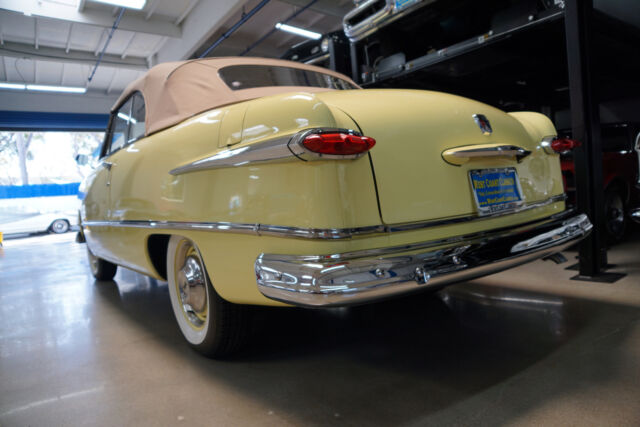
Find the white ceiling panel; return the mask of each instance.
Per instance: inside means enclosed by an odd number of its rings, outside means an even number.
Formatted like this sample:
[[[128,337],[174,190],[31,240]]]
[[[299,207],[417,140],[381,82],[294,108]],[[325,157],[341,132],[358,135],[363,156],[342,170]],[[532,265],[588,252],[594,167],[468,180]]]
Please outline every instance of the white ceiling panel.
[[[63,69],[63,63],[60,63],[48,61],[35,61],[37,73],[35,79],[38,84],[51,85],[61,85],[61,76]]]
[[[104,36],[105,29],[100,27],[92,26],[84,24],[74,24],[72,29],[71,48],[73,50],[77,50],[95,52],[99,42]]]
[[[236,0],[148,0],[141,12],[126,8],[90,83],[87,79],[95,67],[112,27],[121,9],[91,0],[85,0],[79,9],[79,0],[0,0],[0,81],[14,83],[78,86],[87,88],[86,99],[79,95],[76,99],[89,101],[100,96],[114,98],[131,82],[141,76],[148,67],[158,61],[187,59],[207,47],[240,19],[242,15],[257,5],[259,0],[240,1]],[[214,55],[236,55],[273,28],[275,23],[284,19],[307,4],[311,0],[272,0],[214,51]],[[352,0],[319,0],[290,23],[324,33],[339,28],[341,13],[352,8]],[[278,31],[274,33],[250,54],[278,57],[291,45],[304,39]],[[75,105],[76,111],[90,110],[92,106],[61,101],[59,105]],[[19,104],[22,109],[37,97],[25,91],[24,102]],[[56,105],[41,106],[36,104],[33,111],[56,111]],[[51,100],[65,95],[50,95],[41,98]],[[8,96],[7,91],[0,91],[0,96]],[[10,96],[20,97],[19,90]]]
[[[44,18],[37,18],[39,44],[54,47],[64,47],[66,44],[70,23],[62,22]]]

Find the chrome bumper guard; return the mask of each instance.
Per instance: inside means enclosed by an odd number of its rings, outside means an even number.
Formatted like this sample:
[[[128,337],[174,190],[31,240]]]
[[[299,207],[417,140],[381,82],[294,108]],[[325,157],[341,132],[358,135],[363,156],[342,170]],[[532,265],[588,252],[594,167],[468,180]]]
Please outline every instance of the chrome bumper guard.
[[[489,232],[397,247],[376,249],[333,255],[291,255],[261,254],[254,263],[259,291],[268,298],[298,306],[323,307],[355,305],[423,289],[433,288],[494,273],[554,254],[567,248],[588,235],[593,227],[586,215],[582,214],[566,219],[550,218],[526,225]]]

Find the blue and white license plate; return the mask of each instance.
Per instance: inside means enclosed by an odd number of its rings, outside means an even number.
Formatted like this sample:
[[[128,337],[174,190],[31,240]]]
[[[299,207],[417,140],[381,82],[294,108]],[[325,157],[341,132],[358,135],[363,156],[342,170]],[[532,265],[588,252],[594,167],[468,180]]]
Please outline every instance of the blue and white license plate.
[[[473,170],[469,172],[470,180],[477,208],[480,215],[484,215],[511,210],[515,209],[523,204],[522,192],[517,173],[516,168],[503,168],[499,169],[491,169]]]

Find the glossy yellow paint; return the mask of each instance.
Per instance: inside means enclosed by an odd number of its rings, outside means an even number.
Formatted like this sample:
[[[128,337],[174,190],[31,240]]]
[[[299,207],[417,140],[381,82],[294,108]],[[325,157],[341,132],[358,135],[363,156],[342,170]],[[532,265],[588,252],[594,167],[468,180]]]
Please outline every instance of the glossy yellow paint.
[[[253,100],[203,113],[171,128],[137,141],[104,159],[114,164],[110,170],[99,169],[88,186],[83,220],[116,221],[130,220],[155,221],[256,223],[307,228],[349,228],[417,220],[450,218],[475,212],[467,174],[473,168],[513,166],[517,168],[526,202],[538,201],[563,192],[558,158],[544,153],[539,144],[542,135],[556,132],[544,116],[524,113],[508,115],[473,101],[447,95],[437,95],[441,105],[425,108],[424,91],[341,91],[318,93],[290,93]],[[191,230],[183,231],[109,227],[90,227],[85,236],[93,252],[100,257],[161,279],[150,260],[147,241],[152,234],[178,234],[190,239],[198,246],[214,286],[223,298],[236,303],[281,305],[262,296],[257,289],[253,264],[259,253],[306,254],[326,254],[385,247],[438,239],[522,223],[563,211],[563,202],[507,216],[408,232],[366,236],[340,241],[312,240]],[[174,176],[168,172],[177,167],[217,153],[231,144],[235,148],[288,135],[312,127],[358,128],[379,141],[371,152],[383,210],[381,219],[376,196],[376,187],[369,159],[304,162],[294,158],[277,162],[201,171]],[[472,160],[460,168],[447,164],[440,155],[444,148],[478,141],[492,143],[510,142],[533,151],[532,155],[518,165],[511,159]],[[496,130],[497,136],[488,139],[480,133],[469,115],[470,111],[487,115],[495,129],[508,127],[507,131]],[[227,119],[242,126],[238,130],[227,123]],[[386,108],[386,117],[375,110]],[[458,125],[464,118],[471,124]]]
[[[541,139],[531,135],[539,127],[546,127],[548,119],[541,115],[527,115],[530,132],[525,128],[517,116],[507,114],[486,104],[449,94],[428,91],[379,89],[355,91],[335,91],[316,94],[326,104],[348,112],[358,124],[363,133],[376,139],[377,145],[370,151],[377,182],[382,219],[386,223],[400,223],[443,218],[473,213],[477,210],[469,182],[469,170],[513,167],[517,170],[525,202],[541,201],[563,192],[560,165],[556,158],[551,158],[539,148]],[[451,148],[482,144],[515,145],[530,150],[532,154],[519,163],[513,158],[475,158],[460,166],[451,165],[442,159],[442,153]],[[490,121],[494,131],[489,135],[483,134],[473,118],[474,114],[484,114]]]

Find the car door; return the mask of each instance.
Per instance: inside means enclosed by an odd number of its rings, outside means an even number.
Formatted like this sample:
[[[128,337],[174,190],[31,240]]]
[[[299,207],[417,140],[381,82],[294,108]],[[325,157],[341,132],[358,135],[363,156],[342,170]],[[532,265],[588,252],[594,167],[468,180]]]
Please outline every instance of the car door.
[[[87,180],[86,193],[84,204],[84,218],[90,222],[101,224],[97,226],[90,227],[90,232],[86,233],[92,252],[98,256],[112,261],[116,261],[115,248],[117,239],[114,235],[117,231],[117,227],[111,226],[112,218],[112,198],[111,183],[114,170],[116,166],[116,155],[127,143],[129,131],[129,116],[133,99],[129,98],[111,117],[101,152],[100,163]]]
[[[134,143],[144,137],[145,131],[145,108],[144,101],[140,93],[136,92],[118,112],[119,119],[127,122],[127,133],[117,145],[111,156],[110,205],[109,205],[111,221],[124,221],[134,219],[130,216],[132,209],[136,210],[141,201],[135,200],[130,190],[136,185],[133,175],[137,173],[143,157]]]
[[[109,251],[105,243],[109,238],[109,234],[113,228],[109,226],[110,214],[110,191],[111,163],[109,154],[113,135],[123,132],[122,122],[117,120],[117,115],[112,115],[103,141],[99,163],[86,179],[81,189],[80,193],[83,200],[81,216],[85,222],[93,224],[85,231],[85,235],[94,254],[105,259],[110,259]]]
[[[136,177],[141,171],[143,157],[141,152],[137,149],[136,142],[145,137],[145,107],[142,95],[136,92],[119,108],[115,118],[120,125],[116,125],[115,129],[123,129],[119,135],[114,134],[108,158],[110,163],[109,190],[109,220],[114,227],[109,234],[108,245],[114,260],[121,265],[125,265],[138,270],[144,270],[144,252],[142,246],[145,240],[139,236],[140,229],[130,228],[131,221],[139,221],[143,219],[137,214],[141,211],[145,212],[145,200],[135,196],[134,189],[138,186],[148,187],[149,182],[137,182]]]

